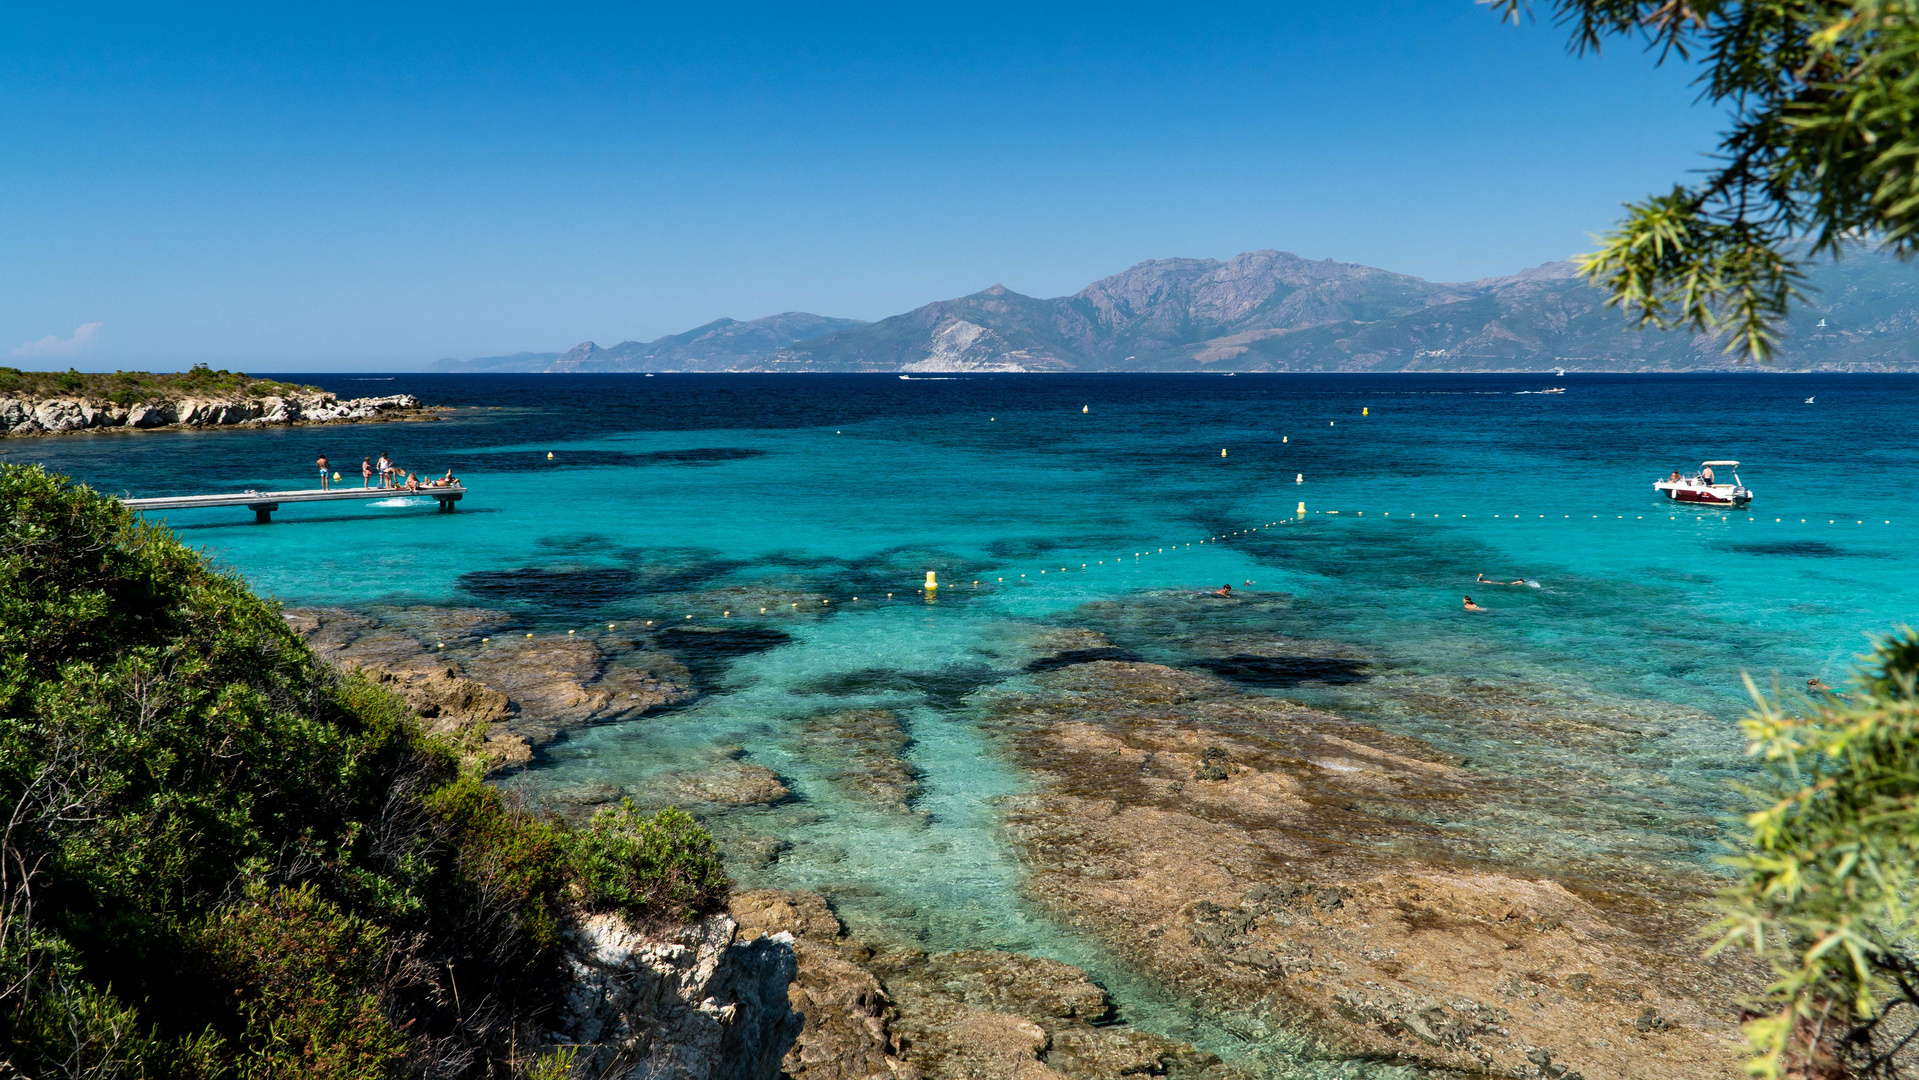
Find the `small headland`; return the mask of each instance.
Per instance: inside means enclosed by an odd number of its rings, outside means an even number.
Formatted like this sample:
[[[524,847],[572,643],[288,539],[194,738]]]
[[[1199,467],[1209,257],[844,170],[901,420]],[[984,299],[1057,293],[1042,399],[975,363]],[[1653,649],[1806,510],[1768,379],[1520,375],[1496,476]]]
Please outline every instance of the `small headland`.
[[[36,372],[0,367],[0,436],[13,437],[114,429],[137,430],[248,425],[256,426],[436,419],[440,411],[424,406],[417,397],[405,394],[342,400],[318,388],[212,369],[202,363],[183,373],[116,372],[112,373]]]

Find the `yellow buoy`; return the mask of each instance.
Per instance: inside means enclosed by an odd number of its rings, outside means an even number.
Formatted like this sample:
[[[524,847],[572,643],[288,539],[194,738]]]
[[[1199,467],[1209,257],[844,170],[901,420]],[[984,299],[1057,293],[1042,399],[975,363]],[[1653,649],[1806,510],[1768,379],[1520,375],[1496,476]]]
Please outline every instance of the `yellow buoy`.
[[[1362,416],[1366,416],[1369,415],[1369,409],[1366,407],[1362,407]]]
[[[1082,413],[1089,413],[1089,406],[1082,406]]]
[[[338,483],[341,479],[341,474],[336,471],[332,475],[331,480]]]
[[[1222,458],[1226,457],[1228,456],[1226,448],[1222,448],[1221,453]]]
[[[926,572],[924,587],[927,590],[934,590],[938,588],[935,572],[930,570]]]
[[[1306,512],[1307,508],[1305,503],[1302,501],[1298,503],[1296,514],[1303,516]]]
[[[1289,436],[1282,436],[1282,443],[1289,443]]]
[[[1303,473],[1297,473],[1296,476],[1296,484],[1303,484]]]
[[[553,452],[549,452],[545,455],[548,460],[553,460],[554,456]]]

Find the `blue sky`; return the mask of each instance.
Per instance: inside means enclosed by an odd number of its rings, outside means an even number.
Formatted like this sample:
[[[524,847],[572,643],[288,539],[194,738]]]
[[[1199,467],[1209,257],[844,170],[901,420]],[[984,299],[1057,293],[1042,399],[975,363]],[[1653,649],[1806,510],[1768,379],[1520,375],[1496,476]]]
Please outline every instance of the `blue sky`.
[[[1029,295],[1058,296],[1149,257],[1221,257],[1267,246],[1452,281],[1494,275],[1572,254],[1616,217],[1619,203],[1682,179],[1714,141],[1715,116],[1694,104],[1687,71],[1658,69],[1632,48],[1575,59],[1551,23],[1506,26],[1472,0],[1302,5],[1260,4],[674,5],[222,6],[11,4],[0,17],[0,342],[16,367],[171,368],[198,361],[253,370],[369,370],[464,357],[656,337],[714,319],[796,310],[873,319],[1000,282]]]

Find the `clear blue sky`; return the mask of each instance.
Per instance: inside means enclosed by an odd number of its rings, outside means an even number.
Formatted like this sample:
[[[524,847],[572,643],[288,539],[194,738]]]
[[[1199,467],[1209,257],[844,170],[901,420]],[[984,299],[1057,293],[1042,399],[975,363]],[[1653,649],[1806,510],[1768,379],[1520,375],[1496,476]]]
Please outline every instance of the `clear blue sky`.
[[[14,4],[0,19],[0,347],[16,367],[174,367],[201,360],[253,370],[371,369],[673,333],[714,318],[797,310],[873,319],[1000,282],[1029,295],[1062,295],[1143,259],[1277,248],[1452,281],[1494,275],[1572,254],[1615,218],[1619,203],[1681,179],[1713,142],[1715,116],[1694,104],[1687,71],[1658,69],[1631,48],[1575,59],[1551,23],[1505,26],[1471,0],[1362,4],[676,5],[670,10],[556,4],[411,6]]]

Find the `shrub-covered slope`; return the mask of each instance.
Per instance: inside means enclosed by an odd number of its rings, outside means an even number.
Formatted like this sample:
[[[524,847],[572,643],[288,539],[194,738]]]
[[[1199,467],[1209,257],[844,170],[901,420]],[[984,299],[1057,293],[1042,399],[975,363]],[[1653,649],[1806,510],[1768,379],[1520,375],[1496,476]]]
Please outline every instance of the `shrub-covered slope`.
[[[396,697],[319,662],[287,628],[277,608],[114,501],[34,468],[0,467],[0,814],[0,1076],[285,1077],[504,1076],[523,1071],[536,1027],[555,989],[557,929],[566,903],[632,904],[644,881],[615,898],[574,880],[573,860],[604,870],[608,844],[654,823],[610,820],[577,836],[511,808],[462,761],[463,747],[425,738]],[[724,892],[708,837],[672,822],[680,838],[662,872],[718,884],[686,909],[708,906]]]

